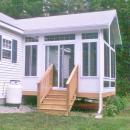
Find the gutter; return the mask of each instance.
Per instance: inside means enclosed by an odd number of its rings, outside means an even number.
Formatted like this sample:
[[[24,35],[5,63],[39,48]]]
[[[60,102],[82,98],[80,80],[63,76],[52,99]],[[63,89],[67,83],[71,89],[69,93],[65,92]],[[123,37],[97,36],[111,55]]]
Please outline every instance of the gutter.
[[[0,26],[10,30],[16,32],[20,34],[24,34],[24,30],[23,30],[12,25],[6,23],[0,20]]]

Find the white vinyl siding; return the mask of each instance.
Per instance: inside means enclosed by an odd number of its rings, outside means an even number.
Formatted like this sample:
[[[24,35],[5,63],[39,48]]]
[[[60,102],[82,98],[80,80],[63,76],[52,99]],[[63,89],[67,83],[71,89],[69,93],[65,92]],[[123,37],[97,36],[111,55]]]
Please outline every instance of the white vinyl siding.
[[[16,34],[11,32],[8,29],[8,31],[4,29],[0,28],[0,35],[2,35],[2,37],[3,37],[10,40],[15,39],[19,42],[18,43],[17,50],[18,48],[17,57],[17,63],[13,64],[15,63],[12,63],[12,61],[7,59],[2,58],[0,61],[0,97],[2,97],[1,93],[1,89],[3,92],[3,88],[5,84],[7,87],[7,83],[9,83],[11,79],[12,80],[18,80],[22,81],[23,73],[23,49],[24,43],[23,45],[22,40],[20,36]]]

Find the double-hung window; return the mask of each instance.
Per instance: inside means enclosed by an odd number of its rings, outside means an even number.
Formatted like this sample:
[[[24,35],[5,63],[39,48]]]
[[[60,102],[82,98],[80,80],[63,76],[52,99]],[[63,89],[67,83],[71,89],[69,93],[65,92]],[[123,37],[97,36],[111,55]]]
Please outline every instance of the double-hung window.
[[[12,44],[10,40],[3,39],[2,46],[2,58],[7,59],[11,59],[12,45]]]
[[[36,76],[37,74],[37,45],[27,45],[25,48],[25,76]]]
[[[97,76],[97,43],[95,42],[90,42],[86,43],[83,43],[83,64],[82,69],[83,67],[82,72],[83,76]]]
[[[0,61],[2,59],[6,59],[12,61],[12,63],[17,63],[17,40],[14,39],[10,40],[3,38],[2,39],[2,35],[0,35]]]

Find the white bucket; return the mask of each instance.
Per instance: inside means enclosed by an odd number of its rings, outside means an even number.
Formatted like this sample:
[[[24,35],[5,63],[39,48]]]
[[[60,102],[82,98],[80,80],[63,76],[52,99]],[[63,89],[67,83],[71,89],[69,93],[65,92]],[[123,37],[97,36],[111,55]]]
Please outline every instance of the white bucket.
[[[6,94],[6,103],[9,104],[21,104],[22,100],[22,87],[20,83],[13,83],[15,84],[11,84],[7,87]]]

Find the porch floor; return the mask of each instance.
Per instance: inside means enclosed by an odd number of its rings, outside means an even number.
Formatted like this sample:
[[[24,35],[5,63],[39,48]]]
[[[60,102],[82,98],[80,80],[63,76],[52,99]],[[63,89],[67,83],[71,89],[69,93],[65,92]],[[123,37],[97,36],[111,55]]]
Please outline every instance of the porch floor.
[[[58,87],[54,86],[53,88],[52,86],[52,90],[56,90],[61,91],[59,90],[63,91],[68,89],[63,87]]]

